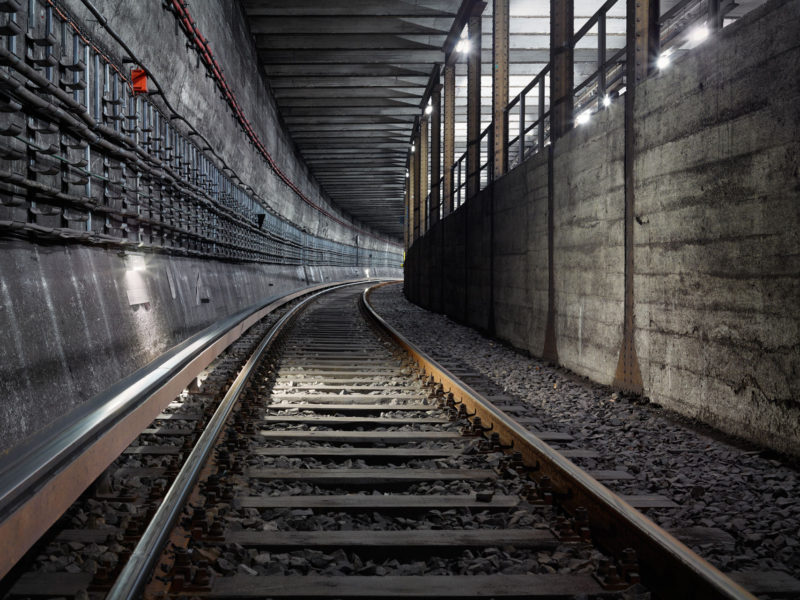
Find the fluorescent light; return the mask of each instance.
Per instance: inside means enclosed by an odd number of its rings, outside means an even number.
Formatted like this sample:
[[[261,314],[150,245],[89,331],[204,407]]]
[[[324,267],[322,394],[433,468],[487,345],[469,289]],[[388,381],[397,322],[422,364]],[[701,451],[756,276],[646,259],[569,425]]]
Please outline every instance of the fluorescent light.
[[[620,96],[624,95],[626,92],[626,87],[624,86],[620,88],[617,93]]]
[[[591,111],[587,110],[577,115],[575,121],[577,125],[581,125],[585,124],[589,122],[591,117]]]
[[[432,114],[433,108],[431,104],[430,101],[429,101],[424,111],[426,115]]]
[[[688,37],[689,41],[696,45],[701,43],[707,39],[710,35],[710,31],[707,26],[704,24],[694,28],[689,31]]]
[[[670,59],[670,55],[669,51],[668,51],[658,56],[657,60],[656,65],[659,70],[663,70],[667,68],[670,64],[671,60]]]
[[[415,151],[415,146],[412,142],[411,147],[411,152],[414,153]]]
[[[602,102],[603,106],[607,107],[610,106],[612,101],[610,95],[606,94],[603,98]]]

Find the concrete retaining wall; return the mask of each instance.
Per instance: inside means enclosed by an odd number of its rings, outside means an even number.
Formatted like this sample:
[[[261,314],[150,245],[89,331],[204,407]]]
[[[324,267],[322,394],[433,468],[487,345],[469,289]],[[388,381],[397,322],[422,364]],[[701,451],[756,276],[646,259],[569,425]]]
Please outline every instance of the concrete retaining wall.
[[[79,246],[35,246],[22,241],[0,241],[0,324],[4,342],[0,347],[0,454],[42,427],[159,356],[166,350],[219,319],[264,299],[318,283],[370,276],[401,276],[400,270],[350,267],[299,267],[225,263],[164,255],[122,256],[115,251]]]
[[[775,0],[749,14],[638,87],[635,95],[634,232],[634,338],[646,397],[731,433],[800,456],[800,159],[800,3]],[[604,384],[612,384],[620,354],[624,319],[624,114],[621,100],[554,144],[552,178],[548,177],[548,152],[535,155],[475,197],[413,244],[406,261],[406,295],[413,301],[484,330],[538,356],[544,355],[550,291],[554,296],[555,347],[560,364]],[[444,276],[427,279],[427,262],[444,255]],[[548,255],[548,192],[553,194],[552,262]],[[442,294],[440,305],[429,302]]]

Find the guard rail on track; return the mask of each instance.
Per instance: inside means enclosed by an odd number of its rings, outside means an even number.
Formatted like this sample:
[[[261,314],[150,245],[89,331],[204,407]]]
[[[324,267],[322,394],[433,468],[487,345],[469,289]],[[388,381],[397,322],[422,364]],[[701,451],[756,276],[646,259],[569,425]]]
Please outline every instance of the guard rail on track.
[[[344,282],[307,287],[283,296],[274,296],[219,321],[172,348],[157,359],[56,421],[5,456],[0,467],[0,539],[15,541],[0,545],[0,577],[4,576],[70,505],[113,461],[148,424],[215,358],[250,327],[271,312],[297,298]]]

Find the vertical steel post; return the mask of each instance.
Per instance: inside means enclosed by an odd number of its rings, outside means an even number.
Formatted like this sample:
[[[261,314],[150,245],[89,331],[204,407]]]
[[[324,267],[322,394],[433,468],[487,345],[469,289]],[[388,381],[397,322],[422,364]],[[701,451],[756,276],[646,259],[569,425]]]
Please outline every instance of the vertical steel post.
[[[410,176],[406,180],[405,192],[404,197],[404,248],[407,250],[409,247],[409,241],[410,237],[409,232],[410,217],[409,210],[410,186]]]
[[[417,149],[420,164],[419,171],[420,207],[420,234],[424,234],[429,228],[428,216],[430,207],[426,204],[429,202],[428,191],[429,186],[428,167],[429,158],[428,153],[429,142],[428,137],[428,119],[424,117],[420,120],[419,135],[419,143]]]
[[[720,0],[708,0],[707,10],[708,12],[708,27],[713,31],[721,30],[723,26],[723,15],[720,4]]]
[[[439,220],[441,202],[441,136],[442,132],[441,125],[441,84],[437,83],[434,87],[431,97],[432,114],[431,115],[431,185],[429,222],[431,226]]]
[[[602,12],[599,16],[598,23],[598,84],[598,96],[599,106],[602,107],[602,103],[606,94],[606,74],[605,70],[606,56],[606,13]]]
[[[643,393],[643,383],[635,345],[634,245],[635,183],[634,173],[636,142],[634,111],[636,87],[653,70],[658,49],[658,25],[659,9],[658,0],[627,0],[626,55],[626,65],[633,65],[633,73],[627,73],[627,88],[625,96],[624,166],[624,305],[623,338],[613,385],[625,391],[638,394]]]
[[[505,108],[508,103],[509,83],[509,0],[494,0],[493,5],[493,116],[492,120],[494,139],[493,177],[499,177],[507,171],[507,153],[505,148],[507,136],[507,124],[505,116]]]
[[[482,12],[484,7],[479,3],[469,18],[468,25],[468,35],[471,45],[468,57],[467,96],[467,128],[466,199],[468,200],[480,190],[480,141],[481,129],[480,125],[481,109],[481,87],[480,80],[481,70]]]
[[[645,79],[653,72],[659,49],[659,33],[658,28],[659,6],[659,0],[628,0],[628,17],[636,19],[632,24],[629,20],[627,32],[627,62],[631,59],[631,48],[633,48],[634,62],[633,78],[628,73],[627,82],[628,91],[632,85],[637,85]]]
[[[525,122],[526,106],[526,94],[520,94],[519,109],[519,133],[518,137],[519,151],[518,149],[519,156],[517,164],[521,164],[523,162],[525,153],[525,130],[526,126]]]
[[[421,186],[420,137],[419,128],[417,128],[414,134],[414,140],[413,144],[415,149],[412,155],[413,165],[412,173],[413,185],[413,241],[419,238],[422,232],[420,225],[421,204],[422,200],[421,195]]]
[[[573,99],[574,60],[572,39],[574,31],[574,0],[551,0],[551,104],[551,137],[553,141],[568,131],[572,125]]]
[[[443,216],[454,211],[454,192],[453,169],[455,157],[455,63],[447,63],[444,68],[444,138],[443,169],[444,180],[443,191]]]

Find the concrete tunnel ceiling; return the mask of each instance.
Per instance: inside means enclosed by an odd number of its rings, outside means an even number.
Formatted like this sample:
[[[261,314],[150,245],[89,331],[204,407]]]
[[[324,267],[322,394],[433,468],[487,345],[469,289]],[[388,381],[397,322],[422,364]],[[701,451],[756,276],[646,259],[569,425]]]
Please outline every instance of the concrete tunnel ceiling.
[[[306,163],[329,197],[344,211],[383,234],[402,241],[407,158],[415,120],[421,116],[432,73],[458,41],[475,0],[242,0],[262,67],[289,132]],[[550,0],[510,0],[510,66],[509,99],[515,97],[549,60],[549,24]],[[492,27],[492,0],[487,1],[483,12],[481,54],[481,130],[491,119]],[[466,150],[466,55],[456,55],[456,159]],[[575,49],[575,81],[596,69],[596,27]],[[625,0],[619,0],[608,13],[607,46],[612,49],[624,47]],[[602,3],[597,0],[574,0],[574,27],[577,31]],[[678,0],[661,0],[662,15]],[[742,5],[762,0],[741,0]]]

